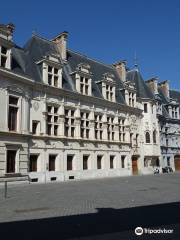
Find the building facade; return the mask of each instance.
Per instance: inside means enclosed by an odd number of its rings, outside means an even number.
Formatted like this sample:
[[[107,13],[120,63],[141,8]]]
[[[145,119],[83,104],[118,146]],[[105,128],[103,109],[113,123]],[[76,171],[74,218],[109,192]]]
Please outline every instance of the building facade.
[[[135,174],[151,174],[157,166],[160,169],[167,165],[179,171],[179,163],[180,149],[179,145],[180,131],[179,108],[180,92],[169,90],[166,97],[166,90],[163,84],[158,85],[154,79],[145,82],[138,69],[127,70],[126,62],[122,61],[109,65],[97,61],[67,48],[68,32],[63,32],[51,41],[35,35],[30,38],[23,48],[16,45],[12,39],[14,28],[12,24],[5,25],[1,23],[0,28],[0,103],[1,107],[0,124],[0,176],[9,173],[28,173],[34,182],[62,181],[72,179],[83,179],[103,177],[124,176]],[[157,90],[153,89],[156,84]]]

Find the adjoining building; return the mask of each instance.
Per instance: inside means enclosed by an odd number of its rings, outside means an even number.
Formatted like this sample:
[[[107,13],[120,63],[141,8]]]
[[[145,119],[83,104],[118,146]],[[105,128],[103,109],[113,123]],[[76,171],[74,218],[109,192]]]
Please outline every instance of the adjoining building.
[[[179,114],[180,92],[168,90],[169,96],[162,84],[158,84],[152,79],[145,82],[137,68],[128,71],[125,60],[111,65],[102,63],[67,48],[68,33],[64,32],[51,40],[45,39],[36,35],[32,36],[23,48],[16,45],[12,39],[14,24],[0,24],[0,103],[1,107],[0,124],[0,175],[17,172],[28,173],[33,181],[43,182],[50,181],[62,181],[70,179],[84,179],[102,177],[122,176],[136,174],[152,174],[155,167],[160,169],[167,165],[179,171],[180,153],[179,141],[180,135],[180,125]],[[151,88],[156,85],[156,89]]]

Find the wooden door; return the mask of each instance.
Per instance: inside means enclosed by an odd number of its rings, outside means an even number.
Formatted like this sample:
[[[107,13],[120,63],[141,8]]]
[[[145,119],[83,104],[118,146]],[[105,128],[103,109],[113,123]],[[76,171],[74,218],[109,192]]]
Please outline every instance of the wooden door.
[[[137,175],[138,173],[138,166],[137,161],[138,161],[137,157],[132,157],[132,171],[133,175]]]
[[[16,155],[16,151],[14,150],[8,150],[7,153],[7,173],[15,173],[15,169]]]
[[[37,163],[38,155],[30,155],[30,170],[28,171],[33,172],[37,172]]]
[[[175,167],[175,171],[180,171],[180,156],[175,156],[174,159]]]

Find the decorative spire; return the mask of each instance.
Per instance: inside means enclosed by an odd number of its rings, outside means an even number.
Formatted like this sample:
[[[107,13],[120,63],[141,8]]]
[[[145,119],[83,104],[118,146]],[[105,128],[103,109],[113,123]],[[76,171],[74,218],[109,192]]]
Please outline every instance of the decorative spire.
[[[32,36],[33,36],[37,35],[37,29],[35,28],[32,32]]]
[[[138,62],[136,50],[135,49],[134,56],[134,67],[137,71],[138,69]]]

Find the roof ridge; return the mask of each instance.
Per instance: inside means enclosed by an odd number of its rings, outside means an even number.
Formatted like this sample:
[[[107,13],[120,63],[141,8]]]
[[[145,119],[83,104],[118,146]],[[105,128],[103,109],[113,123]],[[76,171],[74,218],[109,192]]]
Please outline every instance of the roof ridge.
[[[127,73],[132,72],[140,72],[136,69],[130,69],[132,70],[128,70]]]
[[[36,34],[33,34],[32,37],[36,37],[40,39],[50,43],[53,44],[54,44],[51,40],[47,39],[46,38]]]
[[[170,91],[174,91],[180,93],[180,90],[172,89],[170,89]]]
[[[104,63],[104,62],[99,61],[101,60],[97,60],[87,56],[87,55],[84,54],[73,50],[72,49],[68,49],[68,51],[70,51],[81,56],[86,58],[90,60],[103,65],[107,67],[110,67],[112,69],[116,69],[112,66],[114,65]]]

